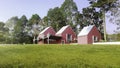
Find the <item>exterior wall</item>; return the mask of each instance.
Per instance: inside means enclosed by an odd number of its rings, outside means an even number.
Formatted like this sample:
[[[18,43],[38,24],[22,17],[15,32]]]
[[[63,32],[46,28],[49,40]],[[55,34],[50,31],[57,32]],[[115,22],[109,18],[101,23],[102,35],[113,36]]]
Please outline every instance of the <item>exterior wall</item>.
[[[101,39],[101,34],[100,33],[95,26],[93,28],[88,35],[88,44],[92,44],[93,42],[93,40],[92,36],[94,36],[98,38],[98,43]]]
[[[78,44],[92,44],[93,43],[93,39],[92,36],[98,37],[98,43],[101,39],[101,34],[100,33],[95,26],[94,26],[90,32],[87,36],[79,36],[78,39]]]
[[[64,30],[62,34],[58,34],[57,36],[61,36],[63,38],[60,40],[58,40],[58,43],[61,43],[63,40],[65,44],[68,44],[73,42],[75,38],[76,39],[77,38],[75,33],[70,26],[69,27],[65,29],[65,32]],[[72,42],[67,42],[66,38],[66,34],[68,34],[72,35]]]
[[[52,27],[51,27],[43,33],[46,37],[49,32],[51,35],[55,35],[55,33],[56,33]]]
[[[87,36],[79,36],[78,39],[78,44],[88,44],[88,41]]]
[[[54,34],[56,33],[52,27],[51,27],[45,31],[42,35],[40,34],[39,33],[39,37],[43,35],[46,36],[47,36],[48,33],[52,35],[56,35]],[[46,39],[45,41],[43,41],[42,40],[37,43],[39,44],[46,44],[47,43]],[[53,43],[53,42],[52,41],[52,43]],[[55,42],[54,41],[54,43],[55,43]]]

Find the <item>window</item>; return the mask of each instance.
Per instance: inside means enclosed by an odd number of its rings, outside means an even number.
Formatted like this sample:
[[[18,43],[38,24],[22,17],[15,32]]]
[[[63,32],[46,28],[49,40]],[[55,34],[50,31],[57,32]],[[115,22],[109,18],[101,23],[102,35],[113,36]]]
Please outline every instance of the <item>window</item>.
[[[72,35],[70,34],[66,34],[66,40],[69,44],[72,40]]]
[[[98,42],[98,37],[94,36],[92,36],[93,43],[96,42]]]
[[[95,42],[98,42],[98,37],[95,37]]]

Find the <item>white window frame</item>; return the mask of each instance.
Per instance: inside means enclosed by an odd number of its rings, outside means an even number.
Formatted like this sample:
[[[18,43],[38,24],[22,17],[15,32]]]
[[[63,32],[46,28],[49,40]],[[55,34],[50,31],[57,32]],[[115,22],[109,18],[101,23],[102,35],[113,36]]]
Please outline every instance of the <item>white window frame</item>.
[[[72,34],[71,36],[71,42],[72,40]]]
[[[94,43],[95,42],[94,39],[94,34],[92,37],[92,42]]]

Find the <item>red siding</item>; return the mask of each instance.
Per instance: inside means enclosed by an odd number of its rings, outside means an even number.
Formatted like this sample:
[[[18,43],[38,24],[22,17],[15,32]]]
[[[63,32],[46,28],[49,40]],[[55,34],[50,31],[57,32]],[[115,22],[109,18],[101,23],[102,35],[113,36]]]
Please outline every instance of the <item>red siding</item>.
[[[52,35],[56,35],[54,34],[56,33],[52,27],[48,28],[44,33],[42,33],[42,35],[47,36],[48,33]],[[37,43],[39,44],[43,44],[48,42],[46,41],[44,41],[42,40]],[[41,34],[39,34],[39,36],[40,38]],[[50,43],[51,43],[51,42],[50,41]]]
[[[55,33],[56,33],[52,27],[50,27],[50,28],[46,30],[43,34],[44,34],[46,37],[49,32],[51,35],[55,35]]]
[[[92,36],[94,36],[98,37],[98,41],[102,40],[101,39],[101,34],[100,33],[95,26],[94,26],[90,32],[89,31],[88,35],[84,36],[78,36],[78,44],[92,44],[93,42]]]
[[[95,26],[94,26],[88,35],[88,44],[92,44],[93,43],[92,36],[94,36],[98,37],[98,41],[102,40],[101,39],[101,34],[100,33]]]
[[[70,26],[64,30],[63,33],[57,35],[57,36],[61,36],[63,38],[57,42],[61,43],[61,41],[65,41],[63,42],[68,43],[66,39],[66,34],[68,34],[72,35],[72,40],[73,42],[75,38],[76,40],[76,34],[75,33]]]

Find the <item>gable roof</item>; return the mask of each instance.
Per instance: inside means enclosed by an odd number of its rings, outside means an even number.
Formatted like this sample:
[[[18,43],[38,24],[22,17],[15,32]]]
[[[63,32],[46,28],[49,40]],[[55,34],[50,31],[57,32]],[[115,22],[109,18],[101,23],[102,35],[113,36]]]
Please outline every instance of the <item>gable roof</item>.
[[[44,32],[48,30],[48,29],[52,27],[48,27],[46,28],[38,34],[44,34]]]
[[[67,26],[63,26],[56,34],[56,35],[59,34],[63,33],[65,30],[66,29],[70,26],[68,24]]]
[[[88,35],[90,31],[91,31],[94,26],[95,25],[91,25],[84,27],[78,35],[79,36],[81,36]]]

